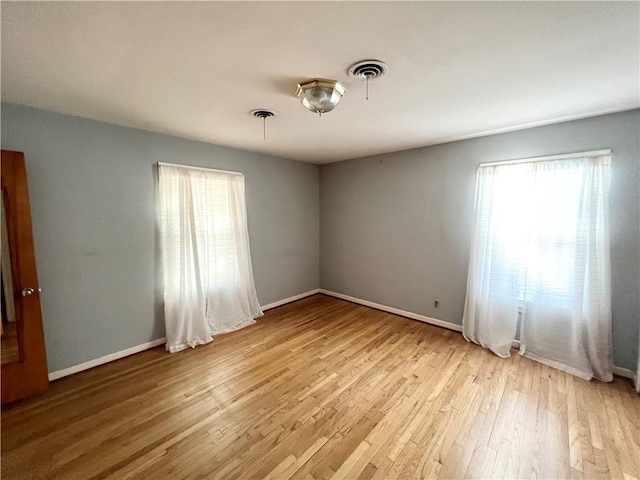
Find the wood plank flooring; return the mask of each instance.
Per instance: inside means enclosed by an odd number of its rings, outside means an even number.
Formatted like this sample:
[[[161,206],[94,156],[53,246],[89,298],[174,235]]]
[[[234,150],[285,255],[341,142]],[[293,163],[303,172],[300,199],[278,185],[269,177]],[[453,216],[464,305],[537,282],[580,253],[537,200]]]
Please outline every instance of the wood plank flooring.
[[[631,479],[640,477],[640,399],[628,380],[617,378],[611,384],[584,381],[517,355],[505,360],[464,341],[460,334],[321,295],[317,295],[271,310],[252,327],[217,337],[212,344],[170,355],[160,347],[52,383],[49,393],[2,409],[2,478],[110,479],[249,478],[297,479],[522,478],[610,478]]]
[[[20,359],[18,338],[17,329],[17,325],[15,321],[3,324],[3,333],[0,340],[0,364],[6,364],[19,361]]]

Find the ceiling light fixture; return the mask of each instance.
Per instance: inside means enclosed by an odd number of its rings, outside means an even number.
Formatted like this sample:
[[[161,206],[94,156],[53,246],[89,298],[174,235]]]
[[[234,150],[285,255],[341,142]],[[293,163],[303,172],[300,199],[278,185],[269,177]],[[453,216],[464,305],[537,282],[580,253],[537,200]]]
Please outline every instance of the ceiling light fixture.
[[[276,112],[271,110],[263,109],[256,109],[251,111],[251,113],[254,117],[259,118],[263,120],[263,139],[266,139],[266,119],[269,118],[276,116]]]
[[[296,91],[296,96],[300,98],[301,102],[304,107],[320,116],[324,113],[329,112],[335,108],[346,91],[343,85],[337,81],[328,79],[314,79],[307,82],[299,84]]]
[[[348,73],[350,76],[358,78],[362,80],[366,80],[366,100],[369,100],[369,81],[375,79],[388,73],[389,68],[385,63],[378,60],[363,60],[353,65],[348,69]]]

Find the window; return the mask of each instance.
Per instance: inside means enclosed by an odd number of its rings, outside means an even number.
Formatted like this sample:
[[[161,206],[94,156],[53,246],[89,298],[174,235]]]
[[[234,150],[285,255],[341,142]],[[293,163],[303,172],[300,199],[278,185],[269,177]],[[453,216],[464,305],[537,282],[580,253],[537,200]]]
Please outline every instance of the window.
[[[167,330],[167,350],[174,351],[211,341],[212,335],[231,331],[253,323],[253,318],[262,314],[257,299],[252,272],[247,224],[243,175],[184,166],[159,164],[160,217],[165,305],[165,322]]]
[[[610,379],[610,293],[608,213],[609,181],[611,156],[609,152],[594,152],[550,158],[482,165],[478,170],[474,226],[464,318],[465,337],[491,349],[500,356],[508,356],[511,343],[516,333],[519,310],[521,312],[520,352],[528,356],[587,378]]]

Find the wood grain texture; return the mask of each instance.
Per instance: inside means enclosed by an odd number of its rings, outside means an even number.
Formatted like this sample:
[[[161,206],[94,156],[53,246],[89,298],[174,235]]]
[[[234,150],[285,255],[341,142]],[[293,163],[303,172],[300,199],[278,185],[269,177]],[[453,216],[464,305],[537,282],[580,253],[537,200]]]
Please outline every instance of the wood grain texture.
[[[17,328],[16,322],[10,322],[3,326],[3,330],[0,342],[0,364],[5,364],[20,361]]]
[[[50,391],[39,397],[13,404],[2,410],[2,478],[139,479],[219,478],[330,479],[489,478],[640,478],[640,400],[628,380],[617,378],[613,383],[587,382],[517,355],[502,360],[450,331],[322,295],[317,295],[271,310],[252,327],[217,337],[213,343],[171,355],[159,347],[52,383]]]
[[[43,327],[36,264],[25,158],[22,152],[2,150],[0,160],[1,181],[10,247],[11,265],[18,344],[19,361],[10,363],[2,364],[1,400],[3,404],[43,392],[49,386]],[[31,288],[36,292],[32,295],[24,297],[20,294],[24,288]]]

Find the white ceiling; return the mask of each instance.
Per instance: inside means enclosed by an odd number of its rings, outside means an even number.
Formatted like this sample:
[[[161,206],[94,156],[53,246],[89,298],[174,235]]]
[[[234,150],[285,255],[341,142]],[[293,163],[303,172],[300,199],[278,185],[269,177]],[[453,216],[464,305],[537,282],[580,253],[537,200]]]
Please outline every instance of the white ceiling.
[[[2,100],[84,117],[314,163],[322,163],[406,149],[507,130],[639,107],[639,2],[229,2],[91,3],[2,2]],[[320,118],[303,108],[294,94],[297,83],[315,77],[338,79],[349,90],[336,109]],[[370,99],[366,101],[363,83],[346,75],[350,64],[370,58],[382,60],[390,66],[389,74],[370,83]],[[267,121],[267,140],[262,139],[262,122],[248,114],[254,108],[273,108],[279,116]]]

